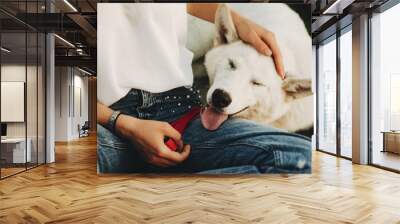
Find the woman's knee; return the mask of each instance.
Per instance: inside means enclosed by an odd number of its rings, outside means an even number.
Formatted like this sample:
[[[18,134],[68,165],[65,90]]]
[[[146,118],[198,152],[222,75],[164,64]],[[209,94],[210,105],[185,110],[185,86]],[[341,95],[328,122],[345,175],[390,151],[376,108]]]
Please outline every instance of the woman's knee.
[[[258,166],[260,170],[267,170],[264,168],[271,168],[271,164],[276,172],[284,170],[289,173],[292,172],[308,172],[311,166],[311,142],[305,138],[298,136],[285,133],[280,134],[278,133],[273,135],[268,135],[268,134],[251,137],[244,140],[248,145],[254,147],[258,149],[260,159],[258,161]]]

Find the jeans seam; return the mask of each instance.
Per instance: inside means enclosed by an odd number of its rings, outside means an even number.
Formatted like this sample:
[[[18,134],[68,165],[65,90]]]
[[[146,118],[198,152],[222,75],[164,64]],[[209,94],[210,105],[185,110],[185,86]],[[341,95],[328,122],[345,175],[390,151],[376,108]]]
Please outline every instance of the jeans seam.
[[[276,151],[277,150],[272,150],[272,151],[274,158],[274,165],[277,166],[282,166],[281,159],[279,155]]]
[[[253,133],[250,135],[251,137],[260,136],[281,136],[283,135],[292,137],[296,138],[300,138],[307,141],[311,141],[311,139],[305,136],[302,136],[298,134],[293,133],[281,132],[270,132],[266,133],[264,132],[260,132],[258,133]],[[216,144],[216,142],[214,141],[208,141],[200,144]],[[250,136],[242,136],[241,139],[246,139]]]
[[[228,147],[241,146],[246,146],[250,147],[264,151],[271,151],[273,155],[274,165],[276,167],[282,166],[282,160],[279,153],[276,151],[280,151],[278,145],[278,148],[274,148],[277,146],[275,144],[274,147],[270,146],[267,146],[263,147],[251,144],[245,143],[235,143],[233,144],[224,145],[220,144],[207,144],[197,145],[193,144],[190,146],[195,147],[201,149],[212,150],[212,149],[220,147],[224,149]]]
[[[192,147],[194,147],[202,149],[207,149],[211,150],[211,148],[213,148],[224,147],[222,148],[237,146],[248,146],[256,148],[262,150],[266,150],[266,149],[260,146],[254,145],[247,143],[235,143],[233,144],[201,144],[197,145],[195,144],[191,144]]]
[[[104,149],[103,147],[111,148],[116,150],[119,151],[124,151],[129,149],[129,147],[123,147],[121,143],[121,146],[119,146],[114,143],[110,144],[111,143],[97,143],[98,146],[104,146],[102,147],[98,147],[98,149]]]
[[[209,144],[205,145],[190,145],[201,149],[213,150],[212,149],[212,148],[216,148],[220,147],[224,149],[228,147],[239,146],[246,146],[250,147],[264,151],[271,150],[273,154],[274,158],[274,166],[276,166],[276,159],[274,151],[275,151],[274,149],[270,149],[270,147],[266,147],[266,148],[255,145],[250,144],[246,143],[233,143],[235,144],[221,145],[216,144],[212,145]]]
[[[190,145],[201,149],[213,150],[210,148],[215,148],[220,147],[224,149],[229,147],[236,146],[247,146],[264,151],[271,150],[273,157],[273,159],[274,165],[267,166],[270,167],[275,167],[280,165],[278,163],[277,165],[277,160],[276,156],[275,151],[274,149],[268,149],[271,147],[263,147],[246,143],[233,143],[235,144],[231,144],[225,145],[220,144],[209,145],[211,144],[201,145]],[[257,169],[258,169],[262,168],[257,166],[256,165]]]

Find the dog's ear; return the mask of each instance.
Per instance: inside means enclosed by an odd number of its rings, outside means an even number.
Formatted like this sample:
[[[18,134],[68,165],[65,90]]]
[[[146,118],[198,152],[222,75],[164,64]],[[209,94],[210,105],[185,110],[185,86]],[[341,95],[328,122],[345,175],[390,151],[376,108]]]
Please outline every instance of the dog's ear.
[[[311,79],[301,79],[289,77],[288,77],[283,81],[282,88],[286,93],[287,99],[290,100],[297,99],[309,96],[313,94],[311,86],[312,86]]]
[[[216,12],[215,17],[216,32],[216,36],[214,40],[214,46],[218,46],[218,45],[230,43],[239,39],[235,26],[232,19],[231,12],[229,8],[226,4],[220,4]]]

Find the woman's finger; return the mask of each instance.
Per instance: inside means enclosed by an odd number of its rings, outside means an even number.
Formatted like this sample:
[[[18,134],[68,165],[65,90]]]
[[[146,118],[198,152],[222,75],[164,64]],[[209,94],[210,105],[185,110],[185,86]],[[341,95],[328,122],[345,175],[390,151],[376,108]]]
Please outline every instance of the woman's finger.
[[[190,154],[191,150],[191,146],[187,144],[187,145],[184,146],[182,152],[181,150],[181,155],[183,159],[183,161],[187,159]]]
[[[267,43],[272,52],[272,56],[274,60],[275,66],[278,73],[281,77],[283,80],[285,77],[284,66],[282,56],[279,47],[273,34],[270,32],[265,31],[261,36],[261,37],[265,43]]]
[[[163,134],[168,137],[172,138],[178,145],[182,145],[181,134],[174,128],[169,124],[167,123],[165,123],[165,125],[163,129]]]
[[[163,144],[161,147],[161,148],[158,155],[159,157],[164,158],[175,163],[180,163],[182,162],[189,156],[190,152],[190,145],[185,145],[181,153],[179,153],[175,151],[170,150],[167,146]]]
[[[164,167],[168,167],[177,165],[177,163],[154,155],[153,157],[149,158],[148,162],[154,165]]]
[[[260,53],[267,56],[271,56],[272,52],[268,45],[261,39],[257,33],[253,32],[250,34],[249,35],[248,42]]]

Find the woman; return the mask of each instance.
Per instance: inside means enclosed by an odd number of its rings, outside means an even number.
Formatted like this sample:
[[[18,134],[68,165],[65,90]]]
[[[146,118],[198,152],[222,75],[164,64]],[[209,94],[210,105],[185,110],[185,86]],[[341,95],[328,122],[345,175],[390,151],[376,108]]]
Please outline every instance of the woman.
[[[301,136],[284,132],[249,121],[238,119],[229,119],[216,131],[210,132],[203,128],[198,117],[189,123],[182,135],[168,123],[178,119],[200,103],[198,91],[193,86],[193,76],[191,68],[192,54],[185,48],[186,40],[186,13],[213,23],[218,3],[159,4],[148,4],[98,4],[98,43],[99,49],[98,80],[98,167],[100,172],[195,172],[218,173],[261,173],[274,172],[294,173],[310,171],[311,151],[310,141]],[[281,55],[273,34],[260,26],[232,11],[231,16],[241,40],[249,44],[262,54],[273,57],[278,73],[284,79],[284,70]],[[172,151],[164,143],[166,136],[184,147],[181,152]]]

